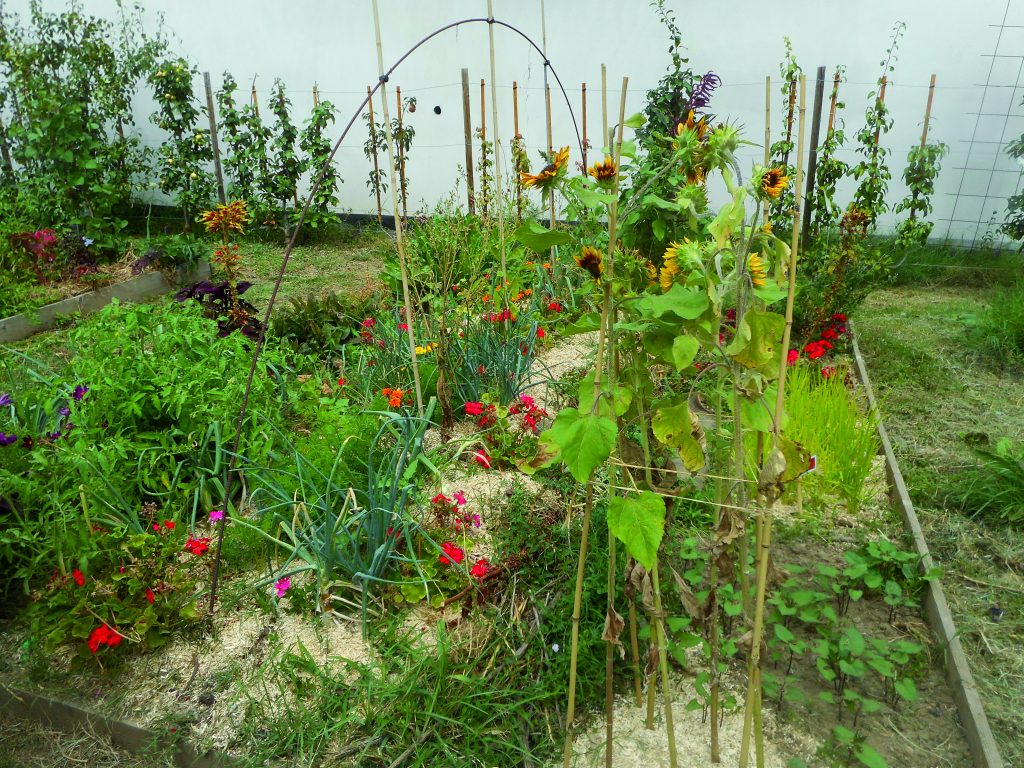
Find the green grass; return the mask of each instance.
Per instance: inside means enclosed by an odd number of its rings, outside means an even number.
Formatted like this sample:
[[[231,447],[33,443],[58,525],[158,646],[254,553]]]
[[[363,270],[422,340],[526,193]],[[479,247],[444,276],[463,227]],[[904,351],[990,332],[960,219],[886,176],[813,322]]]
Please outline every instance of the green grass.
[[[345,237],[337,237],[313,244],[297,245],[292,254],[278,300],[294,297],[306,297],[335,292],[358,295],[371,292],[376,288],[386,253],[393,249],[391,235],[379,229],[368,228]],[[284,243],[250,240],[242,244],[242,266],[240,272],[242,278],[253,281],[254,285],[246,294],[246,299],[261,309],[265,307],[277,277],[284,251]]]
[[[974,285],[898,287],[876,292],[858,310],[854,319],[873,382],[880,396],[882,412],[933,554],[944,570],[943,583],[989,719],[1007,766],[1024,764],[1024,529],[991,525],[964,515],[959,508],[960,489],[977,461],[971,445],[993,445],[1003,437],[1019,442],[1024,438],[1024,379],[991,367],[968,343],[966,334],[978,307],[989,303],[998,289],[990,278],[988,288]],[[999,605],[1005,612],[1001,622],[991,621],[989,608]]]

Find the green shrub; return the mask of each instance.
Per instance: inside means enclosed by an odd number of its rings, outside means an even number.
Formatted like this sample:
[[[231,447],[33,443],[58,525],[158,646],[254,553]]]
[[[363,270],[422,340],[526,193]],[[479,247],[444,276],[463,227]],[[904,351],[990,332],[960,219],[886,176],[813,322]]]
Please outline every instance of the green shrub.
[[[985,356],[1002,367],[1015,367],[1024,364],[1024,280],[1019,280],[1015,286],[998,291],[993,297],[990,304],[972,319],[971,339],[977,349]]]
[[[872,413],[864,413],[849,391],[845,382],[846,372],[842,369],[831,369],[831,376],[824,376],[821,369],[811,364],[799,363],[790,369],[786,382],[785,410],[789,420],[785,432],[818,458],[818,470],[807,477],[808,485],[818,485],[826,492],[838,494],[846,503],[849,510],[854,513],[865,499],[865,483],[870,473],[873,461],[879,450],[879,441],[876,430],[876,416]]]

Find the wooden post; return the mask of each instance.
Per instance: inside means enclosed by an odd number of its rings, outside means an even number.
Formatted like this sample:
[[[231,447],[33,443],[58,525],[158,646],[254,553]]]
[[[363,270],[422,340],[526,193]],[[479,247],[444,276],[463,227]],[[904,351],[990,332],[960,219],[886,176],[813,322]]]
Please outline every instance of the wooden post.
[[[787,118],[787,124],[785,141],[788,146],[792,141],[792,132],[796,102],[796,92],[797,80],[794,78],[790,80],[789,97],[789,104]],[[789,151],[784,151],[782,159],[782,166],[788,166],[789,162]]]
[[[827,127],[826,138],[831,134],[834,128],[835,117],[837,108],[838,93],[838,89],[840,82],[841,74],[838,67],[834,75],[833,87],[830,99],[830,110]]]
[[[424,412],[423,394],[415,342],[415,324],[410,290],[402,220],[399,214],[398,192],[395,188],[395,155],[391,133],[389,129],[384,132],[387,139],[388,166],[391,184],[391,195],[396,237],[396,248],[398,253],[402,283],[406,330],[413,376],[418,414],[422,419]],[[390,126],[390,121],[387,101],[385,72],[381,36],[378,0],[372,0],[381,95],[383,115],[386,126]]]
[[[588,161],[587,160],[587,149],[588,145],[587,138],[587,98],[586,83],[584,82],[581,87],[582,95],[582,149],[583,155],[582,159],[583,165],[583,175],[587,176]]]
[[[468,68],[462,68],[461,73],[464,122],[467,192],[468,210],[470,214],[475,214],[475,197],[473,161],[472,127]]]
[[[810,234],[810,229],[814,200],[814,192],[817,161],[817,156],[824,89],[826,68],[823,64],[817,68],[811,130],[805,192],[804,199],[802,249],[806,251]]]
[[[223,206],[226,202],[225,188],[220,155],[217,124],[210,75],[208,71],[203,74],[209,123],[211,146],[213,155],[215,175],[217,186],[218,200]]]
[[[378,224],[382,225],[382,203],[380,189],[380,172],[377,145],[376,127],[373,109],[372,88],[368,85],[367,90],[371,137],[372,141],[372,154],[374,170],[374,176],[375,182],[374,187],[376,199]]]
[[[486,113],[485,80],[481,77],[480,84],[480,94],[481,126],[480,130],[481,150],[481,163],[482,161],[481,174],[482,212],[482,216],[487,217],[488,213],[488,204],[489,192],[486,188],[487,182],[487,169],[485,164],[486,158],[485,154],[486,132]]]
[[[879,93],[876,104],[876,109],[878,109],[883,103],[884,105],[887,80],[887,76],[883,76],[881,79],[881,84]],[[876,147],[879,145],[880,137],[880,126],[876,131],[874,139],[874,143]]]
[[[924,123],[921,140],[921,148],[923,149],[926,145],[933,100],[936,79],[936,75],[932,73],[930,80]]]
[[[513,81],[513,100],[514,132],[517,151],[525,152],[524,142],[519,130],[518,113],[518,88],[517,81]],[[521,179],[519,173],[520,168],[518,163],[516,163],[512,173],[514,174],[513,181],[515,190],[517,217],[517,222],[521,224],[522,220],[523,200]]]
[[[401,91],[400,87],[396,87],[398,135],[397,147],[398,155],[399,189],[401,194],[402,212],[403,220],[407,218],[407,188],[405,174],[405,160],[403,118],[404,108],[401,96]]]
[[[319,107],[319,98],[318,87],[315,83],[312,90],[313,104],[315,110]]]
[[[257,118],[260,117],[258,98],[257,92],[255,86],[255,78],[252,85],[251,94],[251,103],[254,109],[255,114]]]
[[[771,77],[766,75],[765,82],[765,123],[764,146],[764,164],[767,169],[770,163],[771,141],[771,130],[770,126],[771,116]],[[769,223],[769,213],[770,209],[769,202],[766,198],[763,207],[763,217],[765,223]]]
[[[494,30],[494,24],[488,24],[493,128],[493,133],[494,185],[498,224],[500,263],[502,274],[504,302],[507,308],[509,297],[504,228],[504,200],[501,182],[501,167],[499,153],[500,142],[496,77],[496,64]],[[494,19],[493,8],[493,0],[487,0],[488,18]]]

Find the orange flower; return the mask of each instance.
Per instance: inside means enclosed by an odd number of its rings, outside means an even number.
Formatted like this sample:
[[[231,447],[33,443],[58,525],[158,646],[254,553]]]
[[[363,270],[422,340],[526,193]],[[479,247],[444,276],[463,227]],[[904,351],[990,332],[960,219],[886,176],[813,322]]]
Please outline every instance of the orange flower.
[[[240,234],[244,232],[244,226],[248,220],[247,201],[240,200],[224,205],[218,205],[214,208],[201,214],[200,219],[205,225],[208,232],[219,234],[226,237],[232,232],[236,232]]]
[[[551,163],[544,167],[539,173],[535,174],[520,172],[520,182],[525,187],[533,187],[545,190],[551,186],[567,165],[569,154],[569,147],[567,146],[559,150]]]
[[[690,110],[685,121],[682,121],[676,125],[676,136],[681,135],[684,130],[692,130],[696,132],[698,139],[703,139],[709,127],[706,116],[702,116],[699,120],[696,120],[694,111]]]
[[[789,180],[784,168],[772,168],[766,170],[762,176],[760,183],[760,191],[769,198],[775,198],[779,196],[788,184]]]
[[[384,388],[381,393],[388,399],[388,403],[390,407],[400,407],[406,394],[405,390],[394,388]]]

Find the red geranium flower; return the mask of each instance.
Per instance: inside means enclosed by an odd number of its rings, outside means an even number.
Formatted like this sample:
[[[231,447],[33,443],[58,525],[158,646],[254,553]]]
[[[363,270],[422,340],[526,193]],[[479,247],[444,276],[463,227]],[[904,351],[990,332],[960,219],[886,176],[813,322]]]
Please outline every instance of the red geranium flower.
[[[831,327],[824,330],[821,335],[823,339],[829,340],[833,340],[838,337],[838,333]]]
[[[473,456],[474,460],[486,469],[491,468],[491,461],[489,456],[486,451],[482,450],[475,452]]]
[[[804,351],[809,359],[815,360],[821,357],[825,354],[825,349],[822,342],[811,342],[804,347]]]
[[[338,386],[341,387],[345,386],[346,381],[345,381],[344,377],[339,377],[338,381],[337,382]]]
[[[845,322],[847,319],[846,315],[841,313],[836,313],[832,315],[832,319],[836,321]]]
[[[561,304],[557,302],[553,302],[548,305],[548,310],[558,313],[562,312],[563,308]]]
[[[545,336],[545,332],[543,328],[538,328],[537,331],[537,337],[540,338],[544,338]]]
[[[787,361],[789,365],[794,365],[799,360],[800,354],[799,350],[795,349],[790,349],[787,355]]]
[[[489,562],[485,558],[479,558],[470,570],[470,575],[479,579],[483,578],[490,570]]]
[[[185,545],[184,550],[196,556],[201,556],[209,550],[209,546],[211,539],[207,537],[197,539],[190,536]]]
[[[821,368],[821,375],[827,379],[832,377],[835,372],[835,368],[832,366],[825,366]]]
[[[483,404],[479,402],[467,402],[464,407],[466,415],[475,416],[479,415],[483,412],[484,408]]]
[[[85,580],[85,576],[79,569],[75,569],[72,573],[72,577],[73,579],[79,587],[84,586]]]
[[[444,565],[455,564],[461,564],[464,559],[465,555],[463,550],[451,542],[444,542],[441,547],[444,553],[439,556],[439,562]]]
[[[164,526],[167,530],[172,530],[175,528],[175,524],[173,521],[169,520],[165,520],[163,524]]]
[[[146,599],[148,603],[153,604],[155,600],[155,594],[152,588],[147,588],[145,595]]]

